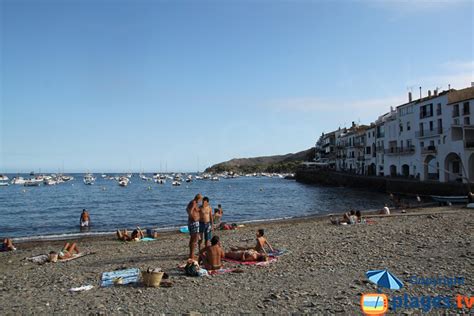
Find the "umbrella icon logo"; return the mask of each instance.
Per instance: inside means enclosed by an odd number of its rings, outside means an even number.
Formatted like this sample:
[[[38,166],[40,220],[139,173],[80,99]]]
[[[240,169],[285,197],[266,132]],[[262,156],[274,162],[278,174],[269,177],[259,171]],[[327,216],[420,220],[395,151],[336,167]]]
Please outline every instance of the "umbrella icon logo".
[[[386,295],[380,293],[380,288],[387,288],[393,290],[397,290],[403,288],[403,283],[396,277],[387,270],[372,270],[367,272],[366,275],[369,281],[377,285],[379,289],[377,294],[363,294],[361,298],[361,308],[365,315],[384,315],[388,308],[388,299]]]
[[[393,290],[398,290],[402,288],[403,287],[403,283],[396,277],[387,270],[383,270],[372,270],[367,272],[366,275],[369,280],[373,283],[375,283],[378,287],[387,288]]]

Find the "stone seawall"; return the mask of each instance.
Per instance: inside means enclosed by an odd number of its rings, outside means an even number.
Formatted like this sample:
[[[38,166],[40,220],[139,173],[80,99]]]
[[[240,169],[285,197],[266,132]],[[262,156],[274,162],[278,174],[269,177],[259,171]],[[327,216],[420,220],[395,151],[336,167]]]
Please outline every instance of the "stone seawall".
[[[373,190],[381,192],[389,192],[407,194],[432,195],[466,195],[469,189],[469,185],[465,183],[443,183],[428,181],[422,181],[407,179],[357,175],[338,172],[326,169],[301,169],[296,172],[295,178],[297,182],[333,186],[343,186]]]

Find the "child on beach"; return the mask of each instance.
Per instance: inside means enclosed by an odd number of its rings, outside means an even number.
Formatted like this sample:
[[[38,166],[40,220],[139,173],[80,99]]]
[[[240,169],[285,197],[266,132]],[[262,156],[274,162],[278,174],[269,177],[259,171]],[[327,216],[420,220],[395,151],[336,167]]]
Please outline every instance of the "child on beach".
[[[217,207],[214,211],[214,215],[213,218],[214,226],[215,228],[220,226],[220,225],[222,218],[223,214],[223,210],[221,204],[218,204],[218,209]]]
[[[256,234],[256,246],[254,247],[231,247],[231,250],[235,251],[242,250],[254,250],[258,252],[258,253],[262,253],[267,254],[267,252],[265,248],[267,246],[271,252],[275,252],[273,248],[269,243],[264,235],[264,231],[263,229],[259,229]]]
[[[204,197],[202,201],[202,205],[199,210],[199,232],[200,238],[198,242],[198,249],[201,250],[201,245],[203,240],[205,240],[205,247],[210,247],[210,240],[212,236],[213,225],[212,210],[211,206],[209,204],[209,197]]]
[[[5,238],[3,241],[2,245],[0,247],[0,252],[11,251],[17,250],[16,249],[13,244],[12,240],[9,238]]]

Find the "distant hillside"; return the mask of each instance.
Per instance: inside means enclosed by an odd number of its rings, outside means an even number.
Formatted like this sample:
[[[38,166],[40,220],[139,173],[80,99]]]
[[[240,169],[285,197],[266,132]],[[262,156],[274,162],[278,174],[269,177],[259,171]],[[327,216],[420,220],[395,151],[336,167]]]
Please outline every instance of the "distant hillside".
[[[295,153],[291,153],[283,155],[268,156],[249,158],[235,158],[228,161],[216,164],[206,169],[205,172],[211,172],[216,173],[228,171],[248,173],[259,172],[294,172],[298,164],[304,161],[311,161],[314,157],[314,148],[313,148]]]

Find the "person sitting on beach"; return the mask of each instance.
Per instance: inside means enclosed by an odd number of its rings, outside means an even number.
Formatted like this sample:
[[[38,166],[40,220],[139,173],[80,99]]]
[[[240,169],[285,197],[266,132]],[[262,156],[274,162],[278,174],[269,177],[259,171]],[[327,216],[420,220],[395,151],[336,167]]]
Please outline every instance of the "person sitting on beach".
[[[360,210],[358,210],[355,212],[356,222],[357,223],[366,223],[366,220],[362,218],[362,215]]]
[[[247,261],[268,261],[268,255],[265,253],[260,253],[253,249],[250,249],[246,250],[234,250],[225,253],[225,258],[227,258],[244,262]]]
[[[221,204],[218,204],[218,209],[217,207],[214,211],[213,219],[214,227],[219,227],[222,219],[223,214],[223,210]]]
[[[383,208],[380,212],[381,215],[390,215],[390,209],[389,209],[387,204],[385,204]]]
[[[90,216],[86,209],[83,209],[83,210],[80,217],[80,226],[83,227],[88,227],[90,224]]]
[[[5,238],[0,248],[0,252],[11,251],[17,250],[16,249],[13,244],[12,239],[8,238]]]
[[[138,241],[143,238],[144,238],[144,234],[142,230],[138,227],[136,228],[138,229],[133,230],[131,235],[129,235],[127,230],[126,229],[122,231],[118,230],[116,232],[118,239],[124,241]]]
[[[333,219],[331,215],[330,219],[331,223],[335,225],[348,225],[355,224],[357,221],[356,213],[354,210],[350,210],[350,212],[347,212],[343,214],[342,220],[340,219]]]
[[[264,231],[263,229],[259,229],[256,234],[256,246],[254,247],[231,247],[231,250],[254,250],[260,253],[264,253],[267,254],[267,252],[265,248],[267,246],[272,253],[274,251],[272,247],[264,236]]]
[[[158,233],[155,229],[148,229],[144,230],[146,231],[146,237],[155,239],[158,238],[159,234]]]
[[[209,203],[209,198],[204,196],[203,200],[202,205],[200,209],[199,230],[200,238],[198,242],[198,250],[201,251],[201,245],[203,240],[205,240],[205,247],[208,247],[212,236],[213,223],[212,216],[212,209]]]
[[[205,269],[210,270],[219,270],[222,266],[221,259],[224,258],[224,251],[220,244],[220,240],[218,236],[213,236],[211,240],[211,245],[204,248],[200,252],[200,259]]]
[[[189,247],[189,259],[194,260],[194,256],[195,248],[199,238],[199,230],[200,222],[199,224],[200,216],[200,210],[198,204],[202,199],[202,194],[197,194],[193,200],[189,202],[186,209],[188,216],[188,228],[190,236]]]
[[[65,244],[62,249],[59,253],[52,251],[49,254],[49,261],[51,262],[55,262],[59,259],[66,259],[70,258],[75,254],[73,253],[79,254],[80,252],[76,244],[77,243],[65,243]]]

